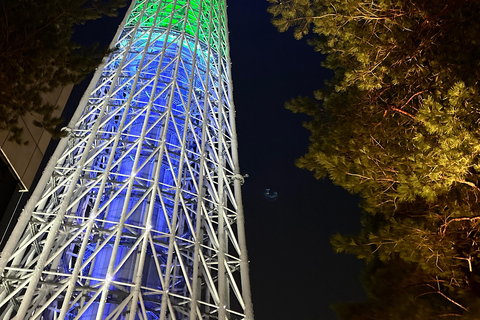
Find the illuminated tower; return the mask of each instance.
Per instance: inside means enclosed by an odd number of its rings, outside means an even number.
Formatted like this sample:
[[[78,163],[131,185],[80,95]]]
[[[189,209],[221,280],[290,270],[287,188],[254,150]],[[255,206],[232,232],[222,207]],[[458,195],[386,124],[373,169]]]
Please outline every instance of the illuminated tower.
[[[225,0],[138,0],[133,2],[117,33],[109,59],[100,66],[67,129],[69,136],[61,140],[38,186],[24,210],[0,258],[1,285],[0,290],[0,319],[141,319],[253,319],[251,304],[240,186],[243,180],[239,172],[232,94],[226,10]]]

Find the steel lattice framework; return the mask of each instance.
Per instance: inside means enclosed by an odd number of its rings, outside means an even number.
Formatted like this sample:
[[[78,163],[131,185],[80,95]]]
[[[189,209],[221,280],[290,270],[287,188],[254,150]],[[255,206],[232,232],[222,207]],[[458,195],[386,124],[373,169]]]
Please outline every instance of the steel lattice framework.
[[[98,70],[68,127],[69,135],[61,141],[36,189],[24,210],[0,258],[1,285],[0,294],[0,319],[244,319],[253,320],[250,293],[240,186],[243,180],[239,172],[231,83],[226,8],[225,0],[138,0],[133,2],[115,38],[112,53]]]

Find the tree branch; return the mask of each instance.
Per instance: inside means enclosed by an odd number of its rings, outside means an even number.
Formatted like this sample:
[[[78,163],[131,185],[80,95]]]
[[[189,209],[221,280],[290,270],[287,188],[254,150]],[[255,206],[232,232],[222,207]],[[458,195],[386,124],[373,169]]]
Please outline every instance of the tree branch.
[[[453,218],[445,222],[439,229],[440,233],[444,235],[449,225],[454,222],[467,221],[473,222],[479,220],[480,220],[480,216],[476,216],[472,217],[465,217]]]
[[[395,107],[392,105],[388,105],[388,109],[392,110],[393,111],[404,115],[409,117],[414,120],[415,120],[415,116],[414,116],[411,114],[407,112]]]
[[[450,298],[440,291],[437,291],[438,295],[439,294],[446,299],[452,303],[456,305],[462,309],[466,311],[468,311],[468,308],[465,307],[459,303]]]
[[[416,96],[423,93],[425,91],[423,90],[421,91],[416,93],[412,95],[404,105],[401,105],[403,106],[399,109],[402,109]]]
[[[456,182],[460,183],[465,184],[474,188],[478,191],[480,191],[480,188],[473,183],[465,180],[456,180]]]

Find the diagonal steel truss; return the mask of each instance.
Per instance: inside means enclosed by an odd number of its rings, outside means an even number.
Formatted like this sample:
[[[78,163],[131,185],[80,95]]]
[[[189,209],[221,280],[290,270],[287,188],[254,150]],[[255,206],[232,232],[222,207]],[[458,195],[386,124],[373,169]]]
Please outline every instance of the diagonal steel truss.
[[[69,135],[61,141],[31,199],[24,210],[0,258],[1,285],[0,290],[0,319],[254,319],[251,305],[240,186],[244,179],[239,173],[229,60],[225,0],[139,0],[133,2],[117,34],[112,53],[96,74],[69,126]]]

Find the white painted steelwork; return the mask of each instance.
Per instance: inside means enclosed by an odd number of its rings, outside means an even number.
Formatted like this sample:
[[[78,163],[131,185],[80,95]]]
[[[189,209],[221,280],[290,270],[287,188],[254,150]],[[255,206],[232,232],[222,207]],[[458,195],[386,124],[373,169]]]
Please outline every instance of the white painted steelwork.
[[[138,0],[132,4],[113,42],[113,51],[96,73],[69,126],[69,135],[60,142],[38,186],[24,210],[0,257],[1,286],[0,297],[0,319],[244,319],[253,320],[240,188],[243,179],[239,171],[232,95],[225,0]]]

